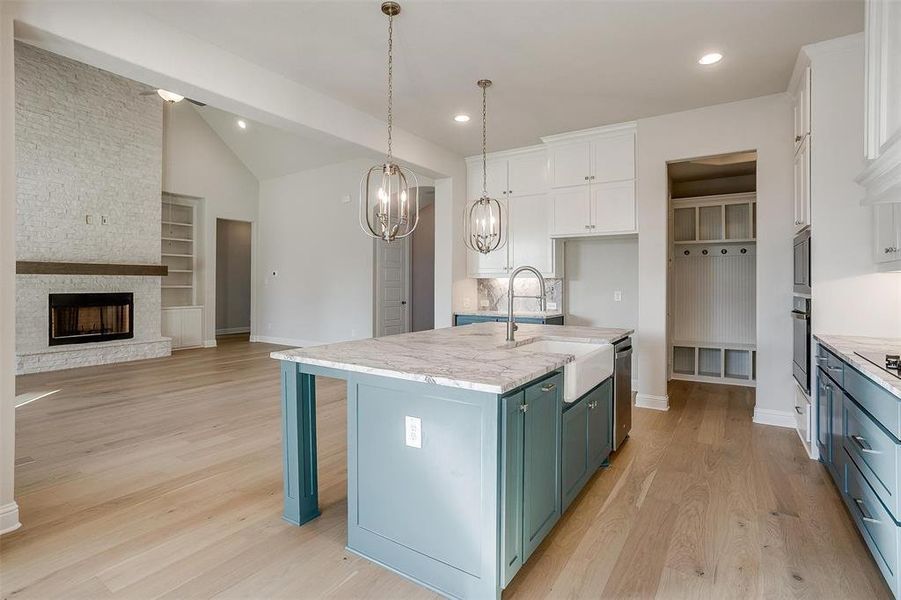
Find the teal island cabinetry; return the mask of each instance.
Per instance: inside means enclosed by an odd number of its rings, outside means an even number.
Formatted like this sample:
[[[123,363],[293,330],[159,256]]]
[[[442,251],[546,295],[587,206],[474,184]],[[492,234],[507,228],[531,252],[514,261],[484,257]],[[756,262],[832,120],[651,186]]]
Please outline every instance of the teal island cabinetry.
[[[529,350],[529,343],[542,338],[608,344],[629,336],[629,330],[521,324],[515,343],[505,343],[505,327],[500,322],[473,325],[272,353],[281,362],[284,469],[284,519],[299,526],[319,515],[317,474],[315,377],[337,377],[347,380],[347,453],[348,549],[450,598],[496,598],[558,521],[571,497],[563,494],[564,481],[569,470],[566,438],[577,432],[585,447],[584,461],[595,468],[609,455],[611,386],[607,379],[575,402],[564,402],[566,366],[574,356]],[[567,414],[582,410],[604,416],[585,419],[584,426],[565,429]],[[581,474],[581,486],[591,476]]]

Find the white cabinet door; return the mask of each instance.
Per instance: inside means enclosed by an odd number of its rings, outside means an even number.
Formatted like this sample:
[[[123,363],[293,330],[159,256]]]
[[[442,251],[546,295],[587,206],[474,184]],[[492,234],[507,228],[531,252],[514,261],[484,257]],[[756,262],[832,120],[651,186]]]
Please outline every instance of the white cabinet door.
[[[591,234],[591,202],[589,186],[579,186],[570,189],[558,190],[551,194],[553,210],[553,235]]]
[[[495,159],[487,161],[487,191],[491,197],[500,199],[506,196],[507,186],[507,161],[503,159]],[[479,198],[482,194],[483,189],[482,170],[481,160],[472,164],[467,175],[467,201],[470,202]]]
[[[508,192],[513,197],[546,193],[548,187],[547,182],[547,151],[541,150],[537,152],[513,156],[508,159]]]
[[[592,142],[591,147],[592,162],[591,183],[597,183],[630,180],[635,178],[635,135],[631,132],[600,138]]]
[[[626,182],[604,183],[591,186],[592,233],[601,233],[634,232],[636,228],[635,215],[635,190],[634,181],[624,181]]]
[[[202,326],[202,310],[199,308],[188,308],[180,311],[182,320],[181,327],[181,347],[195,347],[203,345]]]
[[[810,162],[809,139],[804,139],[794,158],[793,174],[794,178],[793,200],[794,206],[794,223],[795,231],[799,231],[810,224],[810,194],[809,185],[810,181],[809,174]]]
[[[874,258],[877,263],[886,263],[901,260],[901,203],[890,203],[888,204],[878,204],[874,206],[875,216],[875,226],[876,242],[874,250],[875,254]]]
[[[809,65],[802,76],[797,89],[794,95],[793,109],[794,113],[794,141],[796,153],[806,139],[810,131],[810,84],[811,70]]]
[[[470,275],[485,276],[503,274],[507,272],[509,264],[508,256],[511,245],[511,235],[510,213],[508,209],[508,201],[506,195],[501,195],[497,198],[502,208],[502,215],[506,220],[506,224],[508,237],[507,244],[501,248],[486,254],[478,253],[471,250],[466,250],[470,256]],[[489,174],[491,170],[491,166],[489,164]]]
[[[510,266],[514,268],[526,265],[530,265],[535,267],[544,274],[550,275],[554,272],[553,242],[550,237],[551,205],[546,194],[538,194],[527,196],[516,196],[510,200],[511,211],[512,247],[512,258]]]
[[[548,150],[549,178],[551,187],[563,187],[583,184],[587,184],[591,173],[590,154],[590,143],[586,141],[569,143],[550,146]]]
[[[176,310],[163,310],[161,314],[161,336],[172,338],[172,348],[176,348],[181,347],[182,343],[181,326],[182,321],[180,311]]]
[[[877,158],[886,152],[890,145],[897,142],[894,138],[901,134],[901,3],[894,0],[868,0],[866,7],[865,37],[866,41],[866,156],[870,159]]]

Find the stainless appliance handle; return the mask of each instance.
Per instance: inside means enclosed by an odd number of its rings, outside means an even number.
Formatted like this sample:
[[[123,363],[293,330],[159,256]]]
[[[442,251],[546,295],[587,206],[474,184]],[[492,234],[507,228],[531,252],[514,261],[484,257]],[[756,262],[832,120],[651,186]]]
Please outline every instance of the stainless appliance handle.
[[[547,384],[543,385],[540,388],[542,392],[548,392],[553,390],[556,388],[556,384],[552,383]]]
[[[616,360],[623,359],[628,357],[632,355],[633,351],[631,347],[629,347],[629,348],[623,351],[616,352],[615,357]]]
[[[808,313],[803,312],[795,310],[792,310],[791,313],[792,317],[796,319],[803,320],[809,320],[810,316]]]

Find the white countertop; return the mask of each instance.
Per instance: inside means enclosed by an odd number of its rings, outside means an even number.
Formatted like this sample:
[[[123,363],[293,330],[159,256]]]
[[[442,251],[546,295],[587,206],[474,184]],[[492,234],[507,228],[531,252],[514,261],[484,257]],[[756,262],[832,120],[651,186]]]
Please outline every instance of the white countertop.
[[[901,400],[901,379],[896,378],[854,353],[859,351],[866,353],[892,353],[901,354],[901,338],[881,338],[850,336],[826,335],[814,334],[814,338],[828,349],[850,364],[872,381]]]
[[[506,323],[488,322],[458,327],[454,327],[311,347],[272,352],[271,358],[318,366],[500,394],[504,393],[555,370],[575,359],[572,355],[534,352],[513,349],[536,339],[547,339],[603,343],[614,343],[632,334],[633,329],[622,329],[532,324],[519,324],[515,342],[512,346],[506,342]]]
[[[564,316],[560,310],[556,311],[547,310],[543,311],[514,311],[514,317],[541,318],[554,318]],[[455,315],[460,316],[491,317],[507,317],[507,310],[475,310],[473,311],[456,312]]]

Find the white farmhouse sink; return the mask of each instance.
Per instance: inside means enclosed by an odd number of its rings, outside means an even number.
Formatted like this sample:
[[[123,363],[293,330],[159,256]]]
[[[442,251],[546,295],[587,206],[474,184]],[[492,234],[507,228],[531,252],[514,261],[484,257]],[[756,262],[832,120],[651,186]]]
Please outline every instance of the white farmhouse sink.
[[[603,344],[556,340],[546,340],[538,339],[532,342],[519,346],[515,350],[532,353],[544,353],[573,355],[576,359],[564,366],[564,401],[570,403],[575,401],[613,374],[614,364],[614,350],[611,344]]]

